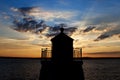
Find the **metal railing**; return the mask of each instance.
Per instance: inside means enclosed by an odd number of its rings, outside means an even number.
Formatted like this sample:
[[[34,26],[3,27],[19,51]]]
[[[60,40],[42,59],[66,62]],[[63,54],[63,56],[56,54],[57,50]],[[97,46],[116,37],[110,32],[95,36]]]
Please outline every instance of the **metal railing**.
[[[41,51],[41,58],[51,58],[52,56],[52,51],[46,48],[42,48]],[[82,48],[74,48],[73,51],[73,58],[82,58]]]

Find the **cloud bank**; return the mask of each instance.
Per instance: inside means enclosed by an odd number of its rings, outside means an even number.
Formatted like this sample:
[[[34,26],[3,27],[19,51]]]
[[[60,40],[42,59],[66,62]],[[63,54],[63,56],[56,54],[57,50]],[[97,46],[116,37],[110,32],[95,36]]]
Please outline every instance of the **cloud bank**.
[[[11,18],[9,19],[13,20],[13,25],[11,28],[13,32],[24,33],[30,32],[31,33],[36,35],[36,36],[32,43],[35,44],[39,43],[40,40],[42,44],[43,42],[44,44],[44,40],[48,40],[54,36],[59,33],[59,29],[62,27],[66,28],[65,29],[65,33],[70,36],[72,36],[75,40],[76,44],[79,44],[81,40],[88,41],[89,43],[89,40],[94,42],[109,38],[115,35],[118,35],[119,38],[120,30],[120,25],[119,23],[120,19],[116,17],[119,16],[117,13],[111,13],[107,15],[106,14],[102,14],[94,13],[94,15],[87,15],[90,13],[86,13],[87,16],[87,17],[81,19],[77,18],[77,19],[75,18],[79,16],[82,14],[78,14],[76,11],[70,12],[72,11],[67,11],[47,10],[42,8],[36,7],[22,7],[20,8],[11,8],[12,12],[16,15],[10,15],[12,16],[7,15],[6,14],[7,18],[5,17],[6,19]],[[86,14],[85,13],[81,13],[84,14]],[[15,37],[17,37],[16,35]]]
[[[73,26],[74,27],[68,27],[66,24],[62,23],[56,24],[52,26],[46,24],[45,21],[52,21],[56,20],[56,22],[59,22],[59,20],[67,20],[71,19],[74,15],[74,13],[73,12],[65,11],[46,11],[37,7],[24,7],[20,8],[11,8],[11,10],[17,13],[17,12],[22,16],[17,17],[19,16],[15,16],[15,18],[13,18],[14,22],[13,20],[14,27],[11,27],[15,30],[21,32],[26,32],[30,31],[30,32],[38,34],[42,34],[44,32],[43,36],[44,35],[48,37],[54,36],[54,35],[59,33],[60,26],[61,27],[65,27],[65,30],[66,34],[71,35],[72,35],[72,34],[77,28]],[[45,32],[46,31],[48,32]]]

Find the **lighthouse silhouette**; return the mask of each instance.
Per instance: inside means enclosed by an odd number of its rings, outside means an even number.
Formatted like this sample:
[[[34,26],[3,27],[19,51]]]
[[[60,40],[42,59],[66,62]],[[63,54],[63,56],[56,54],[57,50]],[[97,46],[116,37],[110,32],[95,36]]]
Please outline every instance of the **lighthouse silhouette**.
[[[42,67],[41,67],[39,80],[69,80],[67,79],[74,80],[84,80],[84,75],[82,67],[83,62],[80,60],[74,60],[73,55],[73,39],[65,34],[64,32],[64,28],[61,27],[60,30],[61,32],[53,38],[51,39],[52,45],[52,55],[50,60],[45,60],[45,59],[41,61]]]

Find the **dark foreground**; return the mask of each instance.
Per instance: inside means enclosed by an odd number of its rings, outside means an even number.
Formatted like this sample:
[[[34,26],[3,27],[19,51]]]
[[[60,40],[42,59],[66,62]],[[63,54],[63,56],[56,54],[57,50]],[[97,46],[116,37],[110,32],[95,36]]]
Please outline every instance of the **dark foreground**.
[[[0,61],[0,80],[38,80],[39,78],[41,66],[40,61],[39,59],[9,59],[11,58],[7,59],[1,58]],[[83,67],[85,78],[85,80],[120,80],[120,59],[84,59],[83,62]]]

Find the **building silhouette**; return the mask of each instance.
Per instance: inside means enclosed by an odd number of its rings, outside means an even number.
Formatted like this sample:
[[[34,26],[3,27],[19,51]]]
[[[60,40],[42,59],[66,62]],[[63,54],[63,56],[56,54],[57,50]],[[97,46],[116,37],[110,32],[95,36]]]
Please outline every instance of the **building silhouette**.
[[[49,60],[44,58],[44,60],[43,58],[41,62],[42,66],[40,72],[40,76],[39,80],[66,80],[70,79],[75,80],[84,80],[84,75],[82,67],[83,62],[80,59],[76,61],[75,59],[74,61],[73,54],[74,50],[73,49],[73,39],[68,36],[64,33],[64,28],[60,28],[61,32],[53,38],[51,39],[52,45],[52,51],[51,58]]]

